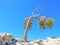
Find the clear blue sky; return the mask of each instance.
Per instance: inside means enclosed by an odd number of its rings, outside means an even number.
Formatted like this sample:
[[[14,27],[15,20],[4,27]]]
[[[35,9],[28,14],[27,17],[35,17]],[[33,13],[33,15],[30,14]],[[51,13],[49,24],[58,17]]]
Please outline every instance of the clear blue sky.
[[[55,21],[55,23],[53,27],[51,28],[53,29],[43,30],[45,31],[40,31],[40,29],[38,29],[37,23],[35,19],[34,22],[32,26],[32,29],[28,31],[28,40],[37,39],[43,39],[49,36],[58,37],[60,37],[60,0],[0,0],[0,32],[5,32],[10,33],[15,37],[23,38],[24,32],[24,30],[23,26],[24,18],[29,17],[34,9],[37,7],[42,7],[43,11],[42,13],[41,11],[41,15],[45,15],[44,16],[53,18]]]

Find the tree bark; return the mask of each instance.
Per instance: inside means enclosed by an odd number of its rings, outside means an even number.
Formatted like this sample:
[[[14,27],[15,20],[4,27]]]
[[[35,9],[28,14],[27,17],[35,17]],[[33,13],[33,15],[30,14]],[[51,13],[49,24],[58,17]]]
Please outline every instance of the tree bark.
[[[27,34],[28,30],[25,30],[24,35],[24,42],[27,42]]]

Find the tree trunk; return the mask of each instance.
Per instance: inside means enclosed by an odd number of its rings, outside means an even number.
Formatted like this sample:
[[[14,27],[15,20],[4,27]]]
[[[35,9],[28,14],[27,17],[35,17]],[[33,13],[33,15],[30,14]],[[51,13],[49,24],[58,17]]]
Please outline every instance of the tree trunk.
[[[30,16],[27,22],[26,28],[24,34],[24,42],[27,42],[27,33],[29,28],[29,24],[31,20],[31,19],[35,17],[35,15],[31,16]]]
[[[25,30],[24,35],[24,42],[27,42],[27,34],[28,30]]]

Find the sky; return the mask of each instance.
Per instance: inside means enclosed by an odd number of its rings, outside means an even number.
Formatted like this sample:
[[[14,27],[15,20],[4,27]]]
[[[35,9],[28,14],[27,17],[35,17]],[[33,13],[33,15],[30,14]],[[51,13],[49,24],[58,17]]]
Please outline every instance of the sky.
[[[28,30],[27,39],[30,40],[44,39],[47,37],[60,37],[60,0],[0,0],[0,33],[4,33],[4,32],[12,34],[15,38],[23,38],[24,36],[24,29],[23,25],[24,19],[32,15],[32,12],[35,8],[40,7],[41,7],[42,11],[40,12],[40,16],[46,16],[48,18],[53,18],[54,20],[54,24],[52,28],[50,29],[46,29],[42,31],[38,28],[37,21],[36,19],[33,20],[32,29],[30,30]]]

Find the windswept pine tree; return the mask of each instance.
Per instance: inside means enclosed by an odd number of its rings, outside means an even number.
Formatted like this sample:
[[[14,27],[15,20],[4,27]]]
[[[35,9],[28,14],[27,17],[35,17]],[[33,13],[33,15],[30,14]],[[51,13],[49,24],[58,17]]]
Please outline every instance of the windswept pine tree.
[[[44,16],[40,16],[42,17],[37,19],[38,21],[38,25],[40,29],[44,29],[51,28],[53,25],[54,24],[54,20],[51,18],[47,18]],[[37,17],[34,15],[33,16],[29,16],[31,17],[25,19],[24,22],[24,30],[25,28],[24,37],[24,41],[27,42],[27,33],[30,28],[31,30],[32,23],[32,19]]]
[[[27,42],[27,33],[30,28],[31,30],[32,23],[32,19],[35,18],[38,20],[38,25],[40,29],[44,29],[51,28],[53,25],[54,24],[54,20],[51,18],[46,18],[46,16],[41,16],[40,18],[36,17],[39,16],[39,12],[38,14],[34,14],[34,10],[32,13],[32,16],[31,16],[27,18],[25,18],[24,23],[24,30],[25,28],[24,37],[24,42]],[[37,8],[38,9],[37,7],[35,10],[35,12]]]

